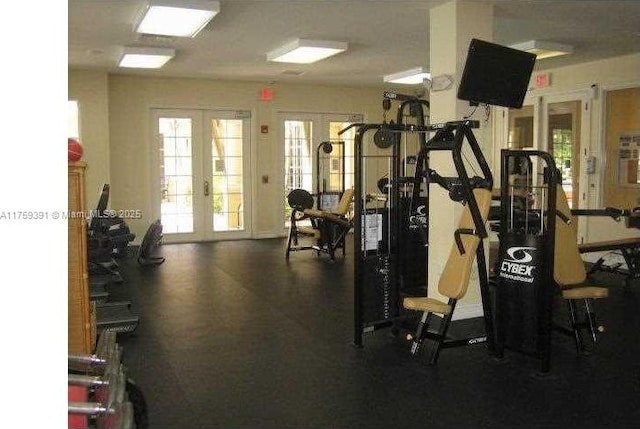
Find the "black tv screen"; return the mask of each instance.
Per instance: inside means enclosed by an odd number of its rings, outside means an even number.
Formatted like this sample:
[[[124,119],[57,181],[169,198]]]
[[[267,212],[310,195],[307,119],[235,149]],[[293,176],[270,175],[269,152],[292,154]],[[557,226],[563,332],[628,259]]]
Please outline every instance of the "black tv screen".
[[[528,86],[536,58],[534,54],[473,38],[470,44],[466,61],[457,95],[459,99],[469,101],[473,103],[480,103],[515,108],[521,108]]]

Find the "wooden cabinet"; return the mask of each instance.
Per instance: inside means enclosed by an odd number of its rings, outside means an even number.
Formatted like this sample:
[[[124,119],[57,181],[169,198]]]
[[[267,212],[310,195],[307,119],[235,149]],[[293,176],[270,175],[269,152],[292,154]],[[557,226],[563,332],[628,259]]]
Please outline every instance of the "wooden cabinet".
[[[68,210],[70,215],[68,221],[68,353],[73,354],[88,354],[93,352],[96,334],[95,325],[95,312],[92,308],[90,300],[89,289],[87,239],[87,225],[86,218],[81,214],[86,214],[85,189],[85,177],[86,163],[82,162],[69,163],[68,170]]]

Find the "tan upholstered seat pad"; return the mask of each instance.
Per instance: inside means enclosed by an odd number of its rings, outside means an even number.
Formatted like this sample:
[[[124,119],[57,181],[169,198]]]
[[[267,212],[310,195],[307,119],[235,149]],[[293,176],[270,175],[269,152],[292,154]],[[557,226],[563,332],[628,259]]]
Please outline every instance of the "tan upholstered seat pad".
[[[306,215],[312,217],[324,219],[328,221],[336,223],[346,227],[346,226],[350,226],[350,223],[345,219],[335,214],[328,212],[320,210],[314,209],[306,209],[302,212]]]
[[[439,293],[450,298],[459,299],[465,295],[468,287],[472,265],[475,260],[476,254],[476,250],[481,241],[480,237],[476,235],[466,234],[462,234],[460,237],[465,253],[461,254],[455,241],[453,241],[448,258],[438,284],[438,289]],[[473,190],[474,195],[478,205],[479,212],[484,222],[486,222],[491,203],[491,190],[477,188]],[[469,205],[466,204],[461,216],[458,227],[461,229],[475,229],[474,223]]]
[[[608,298],[608,289],[601,287],[594,287],[590,286],[588,287],[582,287],[566,289],[562,291],[562,297],[565,299],[589,299]]]
[[[309,226],[299,226],[301,227],[297,227],[297,229],[298,233],[299,233],[312,236],[316,238],[319,238],[321,234],[319,230]]]
[[[433,298],[423,297],[406,297],[403,301],[403,307],[409,310],[420,311],[428,311],[443,314],[448,314],[451,310],[451,306],[441,301],[437,300]]]
[[[564,214],[566,218],[571,219],[570,224],[563,221],[560,216],[556,216],[555,235],[554,262],[554,279],[562,288],[572,285],[582,284],[586,279],[586,273],[585,266],[577,247],[577,222],[572,217],[564,191],[560,185],[556,186],[556,210]]]

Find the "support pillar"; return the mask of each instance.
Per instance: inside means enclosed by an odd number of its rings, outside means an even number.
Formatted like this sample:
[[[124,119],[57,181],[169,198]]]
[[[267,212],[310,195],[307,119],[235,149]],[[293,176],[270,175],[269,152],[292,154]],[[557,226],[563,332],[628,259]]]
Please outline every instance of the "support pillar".
[[[437,123],[463,119],[471,110],[468,101],[457,100],[457,92],[466,59],[469,44],[472,38],[480,39],[491,42],[493,38],[493,6],[487,2],[454,0],[430,9],[429,17],[430,25],[430,71],[433,78],[442,75],[450,75],[454,80],[450,88],[440,91],[430,91],[430,123]],[[462,209],[462,204],[452,202],[446,191],[437,185],[432,185],[430,191],[429,236],[429,296],[442,298],[437,292],[437,284],[454,240],[454,231],[457,226]],[[450,152],[433,152],[430,158],[430,166],[444,176],[452,176],[456,174]],[[481,302],[478,288],[472,285],[477,282],[477,275],[473,273],[468,294],[461,302],[460,310],[466,305],[477,305],[481,312]],[[491,147],[482,140],[491,137],[490,122],[484,123],[483,113],[479,107],[475,118],[481,119],[481,128],[473,131],[482,147]],[[484,153],[487,159],[493,159],[492,155]]]

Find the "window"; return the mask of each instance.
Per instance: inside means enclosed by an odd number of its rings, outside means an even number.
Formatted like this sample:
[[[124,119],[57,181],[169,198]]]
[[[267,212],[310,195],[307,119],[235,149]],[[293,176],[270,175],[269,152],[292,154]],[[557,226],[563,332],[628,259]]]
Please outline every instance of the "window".
[[[68,100],[68,137],[73,138],[79,139],[80,135],[79,130],[79,117],[78,102],[75,100]]]
[[[282,122],[284,165],[284,206],[285,226],[287,225],[291,212],[286,198],[293,189],[303,189],[312,194],[321,193],[336,194],[344,189],[348,189],[354,187],[354,143],[356,128],[352,128],[341,135],[337,134],[353,123],[363,122],[363,115],[323,114],[292,114],[281,114]],[[332,142],[332,149],[328,154],[319,147],[325,142]]]

